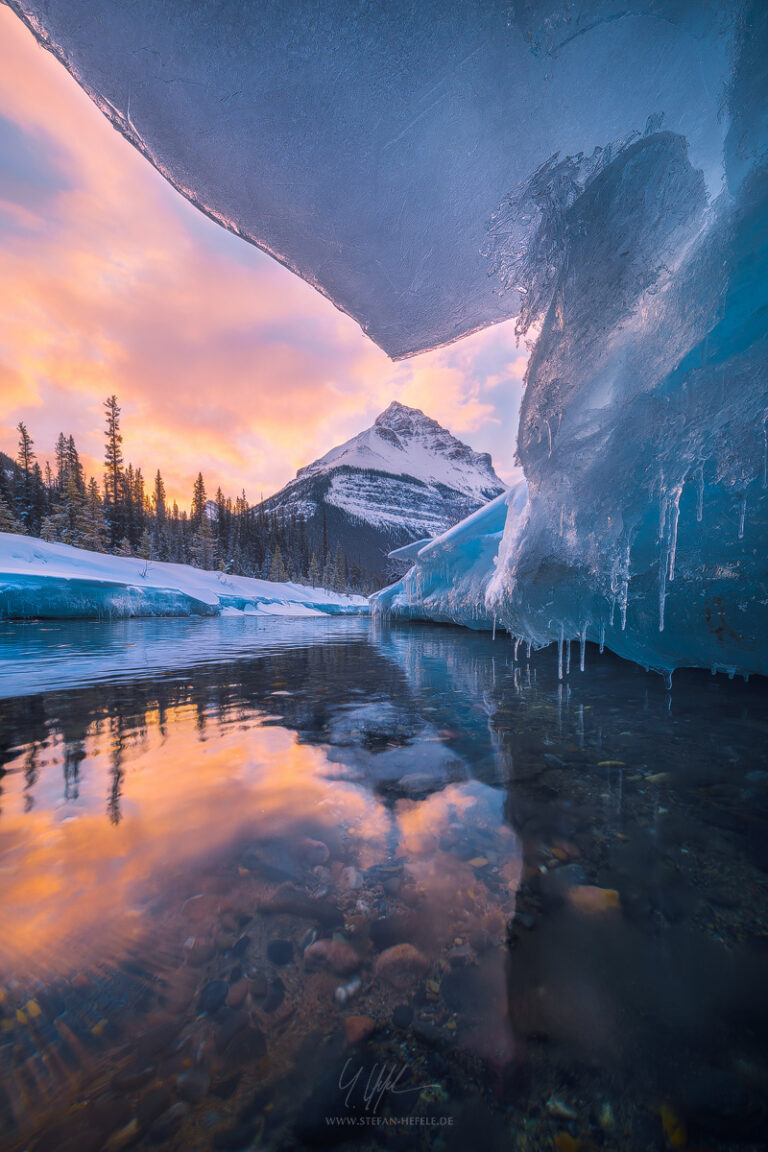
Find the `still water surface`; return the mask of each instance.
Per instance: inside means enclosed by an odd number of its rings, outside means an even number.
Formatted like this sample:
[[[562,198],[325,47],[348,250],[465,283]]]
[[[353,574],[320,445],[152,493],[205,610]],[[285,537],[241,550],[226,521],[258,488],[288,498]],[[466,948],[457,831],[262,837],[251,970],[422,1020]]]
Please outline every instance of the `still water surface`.
[[[432,626],[377,627],[367,620],[267,621],[221,619],[2,625],[0,639],[0,1119],[3,1149],[86,1152],[127,1148],[284,1150],[308,1147],[558,1150],[763,1149],[768,1142],[768,791],[766,686],[683,672],[669,694],[661,679],[588,646],[586,669],[558,682],[555,650],[514,661],[509,639]]]

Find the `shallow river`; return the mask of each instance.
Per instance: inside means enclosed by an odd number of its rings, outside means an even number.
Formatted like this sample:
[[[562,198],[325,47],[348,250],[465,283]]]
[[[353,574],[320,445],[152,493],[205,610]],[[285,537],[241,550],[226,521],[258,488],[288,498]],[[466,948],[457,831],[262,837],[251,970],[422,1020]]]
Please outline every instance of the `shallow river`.
[[[562,682],[554,649],[527,657],[507,640],[434,625],[380,628],[368,620],[220,620],[2,625],[0,635],[0,1121],[3,1149],[45,1152],[118,1152],[122,1148],[287,1150],[321,1146],[521,1150],[763,1149],[768,1143],[768,696],[765,681],[737,682],[701,673],[677,673],[671,693],[662,679],[588,646],[584,673],[576,650]]]

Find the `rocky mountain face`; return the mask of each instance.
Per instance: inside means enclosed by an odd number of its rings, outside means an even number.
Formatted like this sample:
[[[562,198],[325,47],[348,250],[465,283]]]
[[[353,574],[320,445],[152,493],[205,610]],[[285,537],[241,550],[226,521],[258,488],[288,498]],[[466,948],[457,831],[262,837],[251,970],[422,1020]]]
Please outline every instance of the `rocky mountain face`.
[[[264,502],[263,511],[273,513],[280,509],[287,515],[303,518],[316,556],[335,555],[339,543],[349,562],[360,566],[379,582],[401,575],[404,565],[387,559],[389,551],[415,540],[435,536],[502,492],[505,487],[495,473],[490,455],[474,451],[421,411],[393,401],[372,426],[304,468],[282,490]]]

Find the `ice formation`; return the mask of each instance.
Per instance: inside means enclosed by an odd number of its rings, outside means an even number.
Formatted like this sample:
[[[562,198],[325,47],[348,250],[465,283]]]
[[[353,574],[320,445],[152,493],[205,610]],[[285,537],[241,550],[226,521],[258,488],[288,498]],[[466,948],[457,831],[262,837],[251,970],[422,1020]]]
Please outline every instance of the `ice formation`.
[[[137,616],[209,616],[246,614],[300,616],[367,614],[368,604],[364,598],[288,583],[283,584],[193,568],[187,565],[108,555],[14,534],[0,533],[0,619],[22,619],[125,618]]]
[[[189,199],[225,227],[260,246],[330,298],[392,356],[410,355],[518,313],[521,294],[513,277],[488,275],[499,264],[488,229],[499,203],[554,155],[588,154],[645,126],[649,117],[665,116],[665,127],[688,138],[693,165],[703,168],[712,187],[718,187],[725,122],[718,117],[722,89],[729,77],[733,41],[743,4],[701,0],[639,0],[629,8],[618,0],[375,0],[361,5],[344,0],[162,0],[5,0],[70,71],[115,126]],[[516,216],[515,243],[526,250],[536,221]]]
[[[768,499],[768,133],[767,114],[768,8],[755,4],[744,23],[727,98],[723,188],[713,199],[684,137],[652,121],[642,136],[618,142],[607,156],[560,158],[542,167],[496,214],[495,265],[502,276],[522,283],[528,303],[520,314],[519,329],[540,328],[529,362],[517,446],[527,483],[528,503],[522,515],[511,511],[496,555],[480,515],[418,552],[414,569],[397,588],[377,598],[375,607],[409,615],[432,615],[478,626],[498,625],[536,647],[576,640],[596,641],[622,655],[667,673],[684,664],[730,673],[768,672]],[[521,254],[515,232],[516,220],[534,221],[534,243]],[[445,553],[440,574],[434,570],[434,547]]]
[[[122,4],[117,0],[11,0],[11,5],[72,72],[117,127],[188,197],[229,228],[262,246],[324,292],[392,355],[407,355],[516,314],[521,335],[535,333],[517,444],[528,488],[526,510],[499,502],[417,553],[415,571],[376,605],[506,630],[534,644],[596,641],[664,672],[684,664],[737,672],[768,671],[768,499],[768,165],[768,8],[762,0],[641,0],[629,10],[615,0],[548,0],[345,4],[324,0],[249,5],[243,0]]]
[[[414,561],[413,566],[400,581],[371,598],[375,612],[381,615],[467,624],[477,628],[494,628],[493,611],[487,604],[487,593],[505,526],[511,539],[512,525],[522,526],[527,500],[527,485],[522,479],[508,492],[501,495],[435,539],[418,541],[390,553],[393,558]]]

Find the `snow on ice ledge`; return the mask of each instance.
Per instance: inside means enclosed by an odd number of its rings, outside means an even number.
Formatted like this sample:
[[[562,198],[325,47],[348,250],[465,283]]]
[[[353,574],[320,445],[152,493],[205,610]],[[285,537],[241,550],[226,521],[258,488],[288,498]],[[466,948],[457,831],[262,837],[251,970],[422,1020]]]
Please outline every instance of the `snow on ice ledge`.
[[[0,533],[0,619],[70,619],[260,614],[292,616],[359,615],[369,612],[366,598],[288,583],[277,583],[193,568],[186,565],[107,555],[18,535]]]
[[[527,485],[522,479],[507,493],[501,495],[441,535],[431,540],[413,542],[389,554],[393,558],[414,560],[414,565],[400,581],[370,597],[372,610],[377,615],[455,623],[479,629],[493,628],[493,616],[486,603],[488,585],[493,573],[500,544],[506,523],[522,524],[527,500]]]

